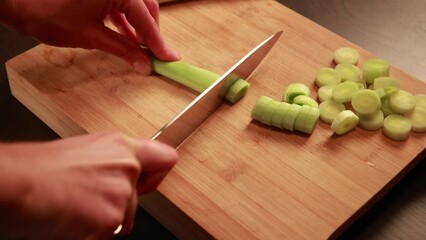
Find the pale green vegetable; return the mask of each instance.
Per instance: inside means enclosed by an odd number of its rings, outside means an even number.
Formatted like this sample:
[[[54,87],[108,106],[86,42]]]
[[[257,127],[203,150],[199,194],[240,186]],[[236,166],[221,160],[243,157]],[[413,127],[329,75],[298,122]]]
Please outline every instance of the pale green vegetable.
[[[357,126],[359,121],[359,117],[354,113],[350,110],[344,110],[337,115],[333,121],[331,125],[332,130],[338,135],[342,135],[352,130]]]
[[[389,101],[389,97],[385,97],[381,99],[381,109],[385,117],[391,114],[395,113],[395,112],[390,106]]]
[[[374,80],[379,77],[388,77],[389,75],[390,70],[390,66],[389,62],[386,61],[381,59],[370,59],[372,60],[365,61],[362,68],[363,74],[363,78],[367,83],[372,84],[373,84]]]
[[[310,111],[305,121],[304,126],[302,132],[309,134],[313,134],[312,133],[316,125],[320,115],[320,112],[318,108],[312,107],[311,107]]]
[[[252,110],[251,114],[251,118],[258,121],[261,121],[261,117],[267,106],[273,101],[275,101],[271,98],[266,96],[261,96],[257,101],[255,105]]]
[[[398,141],[402,141],[408,138],[410,134],[411,130],[411,121],[407,118],[399,114],[391,114],[384,119],[383,130],[384,135],[393,140]]]
[[[328,85],[335,85],[341,82],[342,78],[340,73],[337,70],[330,68],[323,67],[325,68],[320,68],[317,72],[315,80],[316,85],[319,87],[325,86]]]
[[[356,112],[364,115],[368,115],[374,113],[381,108],[381,101],[379,96],[375,91],[368,89],[364,89],[356,92],[352,97],[352,99],[351,103]]]
[[[294,130],[294,123],[299,112],[301,108],[301,106],[296,104],[292,104],[290,108],[288,110],[282,122],[282,128],[285,129],[292,131]]]
[[[304,125],[307,118],[310,112],[311,107],[306,105],[302,105],[300,109],[298,114],[295,120],[293,128],[294,128],[294,130],[303,132],[304,130]]]
[[[418,94],[414,96],[416,101],[416,107],[420,107],[426,109],[426,95],[424,94]]]
[[[298,96],[301,95],[310,96],[310,90],[305,84],[301,83],[292,83],[288,85],[284,91],[283,97],[283,101],[290,103],[293,103],[293,99]]]
[[[360,79],[356,81],[352,80],[348,80],[348,81],[356,83],[358,85],[358,89],[360,90],[362,89],[366,89],[367,87],[367,86],[366,82]]]
[[[279,106],[277,108],[275,112],[272,117],[271,121],[271,125],[278,128],[282,128],[282,120],[287,113],[288,110],[291,106],[291,104],[285,102],[281,102]]]
[[[377,130],[383,127],[384,117],[383,111],[379,110],[377,112],[365,117],[361,115],[358,115],[359,119],[359,123],[358,125],[362,128],[366,130],[372,131]]]
[[[344,103],[349,102],[352,100],[352,96],[358,91],[359,91],[359,87],[358,86],[355,82],[347,81],[348,82],[343,82],[336,85],[333,90],[332,93],[332,98],[337,102]]]
[[[345,110],[346,110],[345,105],[341,104],[331,99],[320,103],[319,108],[320,114],[320,118],[323,122],[331,124],[337,115],[341,112]]]
[[[347,63],[355,65],[358,63],[359,58],[359,54],[357,50],[353,48],[349,47],[343,47],[338,49],[337,49],[334,54],[334,58],[333,59],[336,64],[345,63]]]
[[[234,103],[244,97],[247,91],[250,87],[250,84],[246,81],[242,79],[238,79],[235,83],[231,85],[226,94],[225,97],[229,102]]]
[[[319,112],[318,108],[305,105],[301,106],[296,104],[288,104],[290,103],[276,101],[266,96],[263,96],[259,98],[254,107],[251,114],[253,119],[257,120],[264,124],[269,126],[273,126],[282,129],[286,129],[291,131],[295,130],[311,134],[316,124],[319,117]]]
[[[389,102],[391,109],[395,111],[396,113],[405,114],[410,112],[413,111],[416,104],[416,100],[412,94],[404,90],[399,90],[399,91],[392,93],[389,97]]]
[[[260,122],[266,125],[270,126],[271,124],[272,117],[276,110],[280,104],[280,102],[273,100],[267,105],[260,119]]]
[[[360,72],[359,68],[352,64],[348,63],[340,63],[334,68],[341,74],[342,80],[343,82],[348,81],[358,81],[360,78]]]
[[[388,95],[383,87],[379,87],[381,88],[378,88],[374,90],[378,95],[380,99],[382,99],[386,97],[388,97]]]
[[[420,132],[418,133],[426,132],[426,108],[416,107],[415,108],[413,111],[406,115],[406,117],[410,120],[412,127],[412,129],[410,129],[414,132]]]
[[[332,92],[334,88],[337,85],[325,85],[327,86],[323,86],[318,89],[318,98],[320,102],[323,102],[327,100],[332,99]]]
[[[379,77],[374,80],[373,89],[375,90],[381,88],[382,88],[385,90],[386,94],[390,94],[400,89],[400,82],[398,79],[390,77]]]
[[[299,95],[293,99],[293,103],[295,104],[302,105],[307,105],[309,106],[318,108],[318,103],[312,98],[308,96],[303,95]]]
[[[200,93],[201,93],[214,83],[215,81],[219,79],[220,75],[210,71],[193,65],[187,62],[183,61],[161,61],[153,57],[151,58],[153,71],[163,76],[175,81]],[[244,97],[249,87],[249,83],[242,79],[235,79],[236,86],[228,86],[233,91],[229,95],[224,97],[229,101],[233,103]],[[247,83],[243,83],[243,81]]]

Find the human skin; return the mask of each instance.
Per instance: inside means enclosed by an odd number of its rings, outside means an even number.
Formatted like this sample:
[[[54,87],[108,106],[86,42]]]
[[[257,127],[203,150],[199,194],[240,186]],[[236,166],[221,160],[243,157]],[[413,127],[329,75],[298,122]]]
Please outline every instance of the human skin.
[[[166,44],[164,39],[160,33],[159,20],[159,6],[155,0],[1,0],[0,5],[0,21],[20,32],[33,37],[47,44],[64,47],[76,47],[90,49],[98,49],[119,56],[135,67],[135,69],[144,74],[149,74],[151,70],[149,58],[144,50],[140,48],[141,44],[147,47],[157,58],[166,61],[179,60],[178,54]],[[105,26],[104,20],[109,18],[121,33],[118,33]]]
[[[115,229],[122,223],[124,233],[131,230],[137,206],[137,195],[154,191],[176,163],[177,155],[174,149],[164,144],[146,139],[133,138],[117,132],[104,132],[96,134],[78,136],[50,142],[28,143],[0,144],[0,211],[2,216],[0,220],[0,233],[15,237],[21,237],[31,239],[108,239],[112,237]]]
[[[118,132],[105,132],[96,134],[77,136],[49,142],[0,143],[0,233],[14,238],[35,239],[109,239],[119,224],[123,226],[122,233],[128,232],[132,227],[137,204],[137,195],[153,191],[161,182],[177,161],[177,153],[173,148],[151,140],[130,137]],[[150,59],[140,45],[144,45],[158,58],[165,61],[179,60],[179,56],[167,45],[160,33],[158,3],[153,0],[0,0],[0,22],[22,33],[33,37],[44,43],[61,47],[75,47],[89,49],[98,49],[121,57],[143,74],[149,74],[151,70]],[[120,32],[115,32],[104,25],[105,19],[110,19]]]

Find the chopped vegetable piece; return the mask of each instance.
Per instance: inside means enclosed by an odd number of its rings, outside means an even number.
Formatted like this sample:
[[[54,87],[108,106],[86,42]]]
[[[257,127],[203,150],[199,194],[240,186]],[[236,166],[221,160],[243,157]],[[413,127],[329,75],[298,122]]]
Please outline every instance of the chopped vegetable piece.
[[[356,112],[364,115],[368,115],[374,113],[381,108],[381,101],[379,96],[375,91],[368,89],[364,89],[356,92],[352,97],[352,99],[351,103]]]
[[[372,84],[373,84],[374,80],[375,79],[379,77],[388,77],[389,75],[390,70],[390,66],[389,62],[386,61],[381,59],[370,59],[372,60],[365,61],[362,68],[363,72],[363,78],[367,83]]]
[[[334,54],[334,59],[333,59],[336,64],[345,63],[347,63],[355,65],[358,63],[359,55],[358,51],[356,49],[349,47],[344,47],[337,49]]]
[[[384,97],[388,97],[388,95],[384,89],[385,88],[382,87],[378,88],[374,90],[378,95],[380,98],[381,99],[386,98]]]
[[[414,96],[416,101],[416,107],[420,107],[426,109],[426,95],[424,94],[418,94]]]
[[[399,90],[399,91],[392,93],[389,98],[389,102],[391,109],[395,111],[396,113],[405,114],[410,112],[414,110],[416,103],[414,96],[410,93],[404,90]]]
[[[310,96],[310,90],[305,84],[299,83],[290,83],[286,88],[283,95],[283,101],[290,103],[293,103],[293,99],[298,96],[301,95]]]
[[[316,76],[315,82],[318,87],[321,87],[327,85],[335,85],[341,82],[342,78],[341,79],[341,75],[337,70],[330,68],[320,68],[317,73]]]
[[[282,128],[285,129],[292,131],[294,130],[294,123],[297,116],[298,115],[301,108],[301,106],[296,104],[292,104],[290,108],[288,110],[282,122]]]
[[[343,103],[350,102],[354,93],[355,93],[360,90],[359,89],[358,85],[354,82],[348,81],[347,82],[343,82],[336,85],[333,90],[332,93],[333,100],[335,100],[337,102]]]
[[[311,107],[309,114],[305,121],[305,122],[302,133],[303,132],[311,135],[318,121],[320,114],[320,110],[317,108]]]
[[[291,106],[291,104],[285,102],[281,102],[280,104],[273,115],[271,121],[271,125],[278,128],[282,128],[282,121],[288,110]]]
[[[343,83],[345,81],[358,81],[360,78],[360,72],[359,68],[352,64],[348,63],[340,63],[334,68],[339,72],[340,72],[342,79]]]
[[[426,109],[419,107],[415,107],[415,109],[410,113],[405,116],[411,121],[411,125],[412,125],[411,131],[416,132],[423,133],[421,132],[426,132]]]
[[[397,141],[401,141],[406,139],[409,137],[411,129],[411,123],[409,119],[399,114],[391,114],[384,119],[383,130],[384,135],[393,140]]]
[[[340,135],[344,134],[350,131],[356,127],[359,121],[359,117],[356,115],[350,110],[345,110],[341,112],[340,112],[333,121],[331,125],[332,130],[337,134]]]
[[[251,113],[251,118],[258,121],[261,121],[261,117],[267,106],[273,101],[275,101],[271,98],[266,96],[261,96],[257,101]]]
[[[395,113],[394,110],[390,107],[389,98],[390,97],[385,97],[381,99],[381,109],[385,117],[391,114]]]
[[[384,117],[383,111],[379,110],[377,112],[366,117],[362,116],[363,115],[358,115],[360,119],[359,124],[360,127],[366,130],[372,131],[377,130],[383,127]]]
[[[312,107],[306,105],[302,105],[304,106],[301,106],[300,110],[295,120],[293,128],[295,130],[303,132],[304,130],[304,125],[307,118],[309,114]]]
[[[332,99],[332,92],[334,88],[337,85],[325,85],[327,86],[323,86],[318,89],[318,99],[322,102],[326,101],[327,100]]]
[[[365,81],[361,80],[357,81],[353,81],[358,85],[359,90],[364,89],[368,88],[367,87],[367,85]]]
[[[381,88],[382,88],[385,90],[386,94],[390,94],[400,89],[400,83],[398,79],[389,77],[379,77],[374,80],[373,89],[375,90]]]
[[[318,108],[318,103],[312,98],[308,96],[303,95],[299,95],[293,99],[293,103],[295,104],[302,105],[307,105],[309,106]]]
[[[344,104],[336,102],[336,101],[330,99],[320,103],[319,108],[320,114],[320,118],[323,122],[331,124],[335,118],[338,114],[346,109],[344,105]]]
[[[242,79],[238,79],[235,83],[231,85],[226,94],[225,97],[229,102],[234,103],[243,98],[246,94],[246,93],[250,86],[250,84],[246,81]]]
[[[274,100],[270,102],[265,109],[260,119],[260,122],[266,125],[270,126],[271,124],[272,117],[276,110],[280,104],[280,102]]]
[[[187,62],[183,61],[161,61],[153,57],[151,58],[153,71],[163,76],[173,80],[196,91],[200,93],[207,89],[212,84],[219,79],[220,75],[202,68],[193,65]],[[229,95],[230,99],[226,99],[233,103],[234,103],[244,96],[249,86],[249,83],[244,84],[240,81],[246,81],[242,79],[236,81],[237,85],[235,86],[229,86],[232,91]]]

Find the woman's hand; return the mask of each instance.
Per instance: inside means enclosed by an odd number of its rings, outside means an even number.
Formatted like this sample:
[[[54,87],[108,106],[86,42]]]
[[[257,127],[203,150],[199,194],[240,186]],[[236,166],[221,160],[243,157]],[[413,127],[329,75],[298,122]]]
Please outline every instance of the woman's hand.
[[[155,189],[174,165],[177,159],[176,151],[171,147],[154,141],[143,139],[135,139],[119,133],[100,133],[69,138],[47,143],[26,143],[1,146],[0,150],[3,157],[3,163],[11,159],[9,167],[2,165],[3,170],[12,174],[15,180],[21,182],[21,187],[16,185],[2,186],[3,190],[11,192],[21,189],[19,196],[12,197],[13,205],[17,206],[9,216],[2,211],[1,230],[15,236],[29,237],[33,239],[107,239],[112,237],[115,229],[122,223],[124,233],[129,231],[132,227],[137,205],[137,195],[149,192]]]
[[[159,24],[159,9],[157,1],[152,0],[37,0],[0,0],[0,20],[11,26],[22,33],[32,36],[47,44],[65,47],[79,47],[89,49],[99,49],[113,54],[123,58],[142,73],[149,74],[151,70],[149,58],[144,50],[140,48],[140,44],[145,45],[157,58],[167,61],[176,60],[180,57],[166,44],[160,33]],[[107,17],[116,26],[120,33],[113,31],[104,25],[104,21]]]

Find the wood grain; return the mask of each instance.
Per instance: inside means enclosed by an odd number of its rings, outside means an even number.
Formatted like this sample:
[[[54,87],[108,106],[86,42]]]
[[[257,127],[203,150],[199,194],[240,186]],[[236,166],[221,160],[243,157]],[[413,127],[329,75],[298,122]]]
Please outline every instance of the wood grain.
[[[304,0],[293,1],[289,0],[279,0],[279,2],[310,19],[381,57],[391,61],[395,65],[417,77],[422,81],[426,81],[425,57],[426,51],[426,45],[422,44],[426,41],[425,27],[426,16],[422,11],[426,6],[426,2],[422,0],[401,1],[395,0],[385,2],[378,0],[349,0],[345,1],[323,0],[312,1]],[[424,158],[421,164],[414,169],[411,173],[377,204],[343,234],[342,239],[426,239],[426,198],[424,194],[426,190],[426,179],[424,173],[426,169]]]
[[[251,79],[252,89],[247,97],[234,106],[224,105],[179,149],[180,161],[158,190],[161,195],[215,238],[224,239],[244,238],[285,239],[336,237],[415,165],[424,153],[426,138],[424,134],[413,134],[403,143],[392,142],[379,132],[369,132],[358,129],[350,134],[339,137],[332,135],[328,125],[320,122],[312,136],[280,131],[262,126],[250,120],[250,110],[259,96],[266,95],[278,98],[286,84],[297,81],[307,83],[315,94],[317,89],[312,83],[314,74],[319,67],[330,66],[333,50],[341,46],[356,46],[361,54],[361,62],[374,55],[273,1],[191,1],[164,7],[162,16],[163,32],[169,42],[190,62],[219,73],[223,72],[250,49],[272,33],[282,30],[286,33]],[[149,136],[195,97],[195,93],[157,76],[142,77],[118,58],[96,51],[61,49],[40,45],[6,63],[13,94],[59,134],[64,137],[76,134],[114,129],[133,135]],[[424,83],[394,67],[391,74],[404,80],[402,87],[418,94],[426,88]]]

